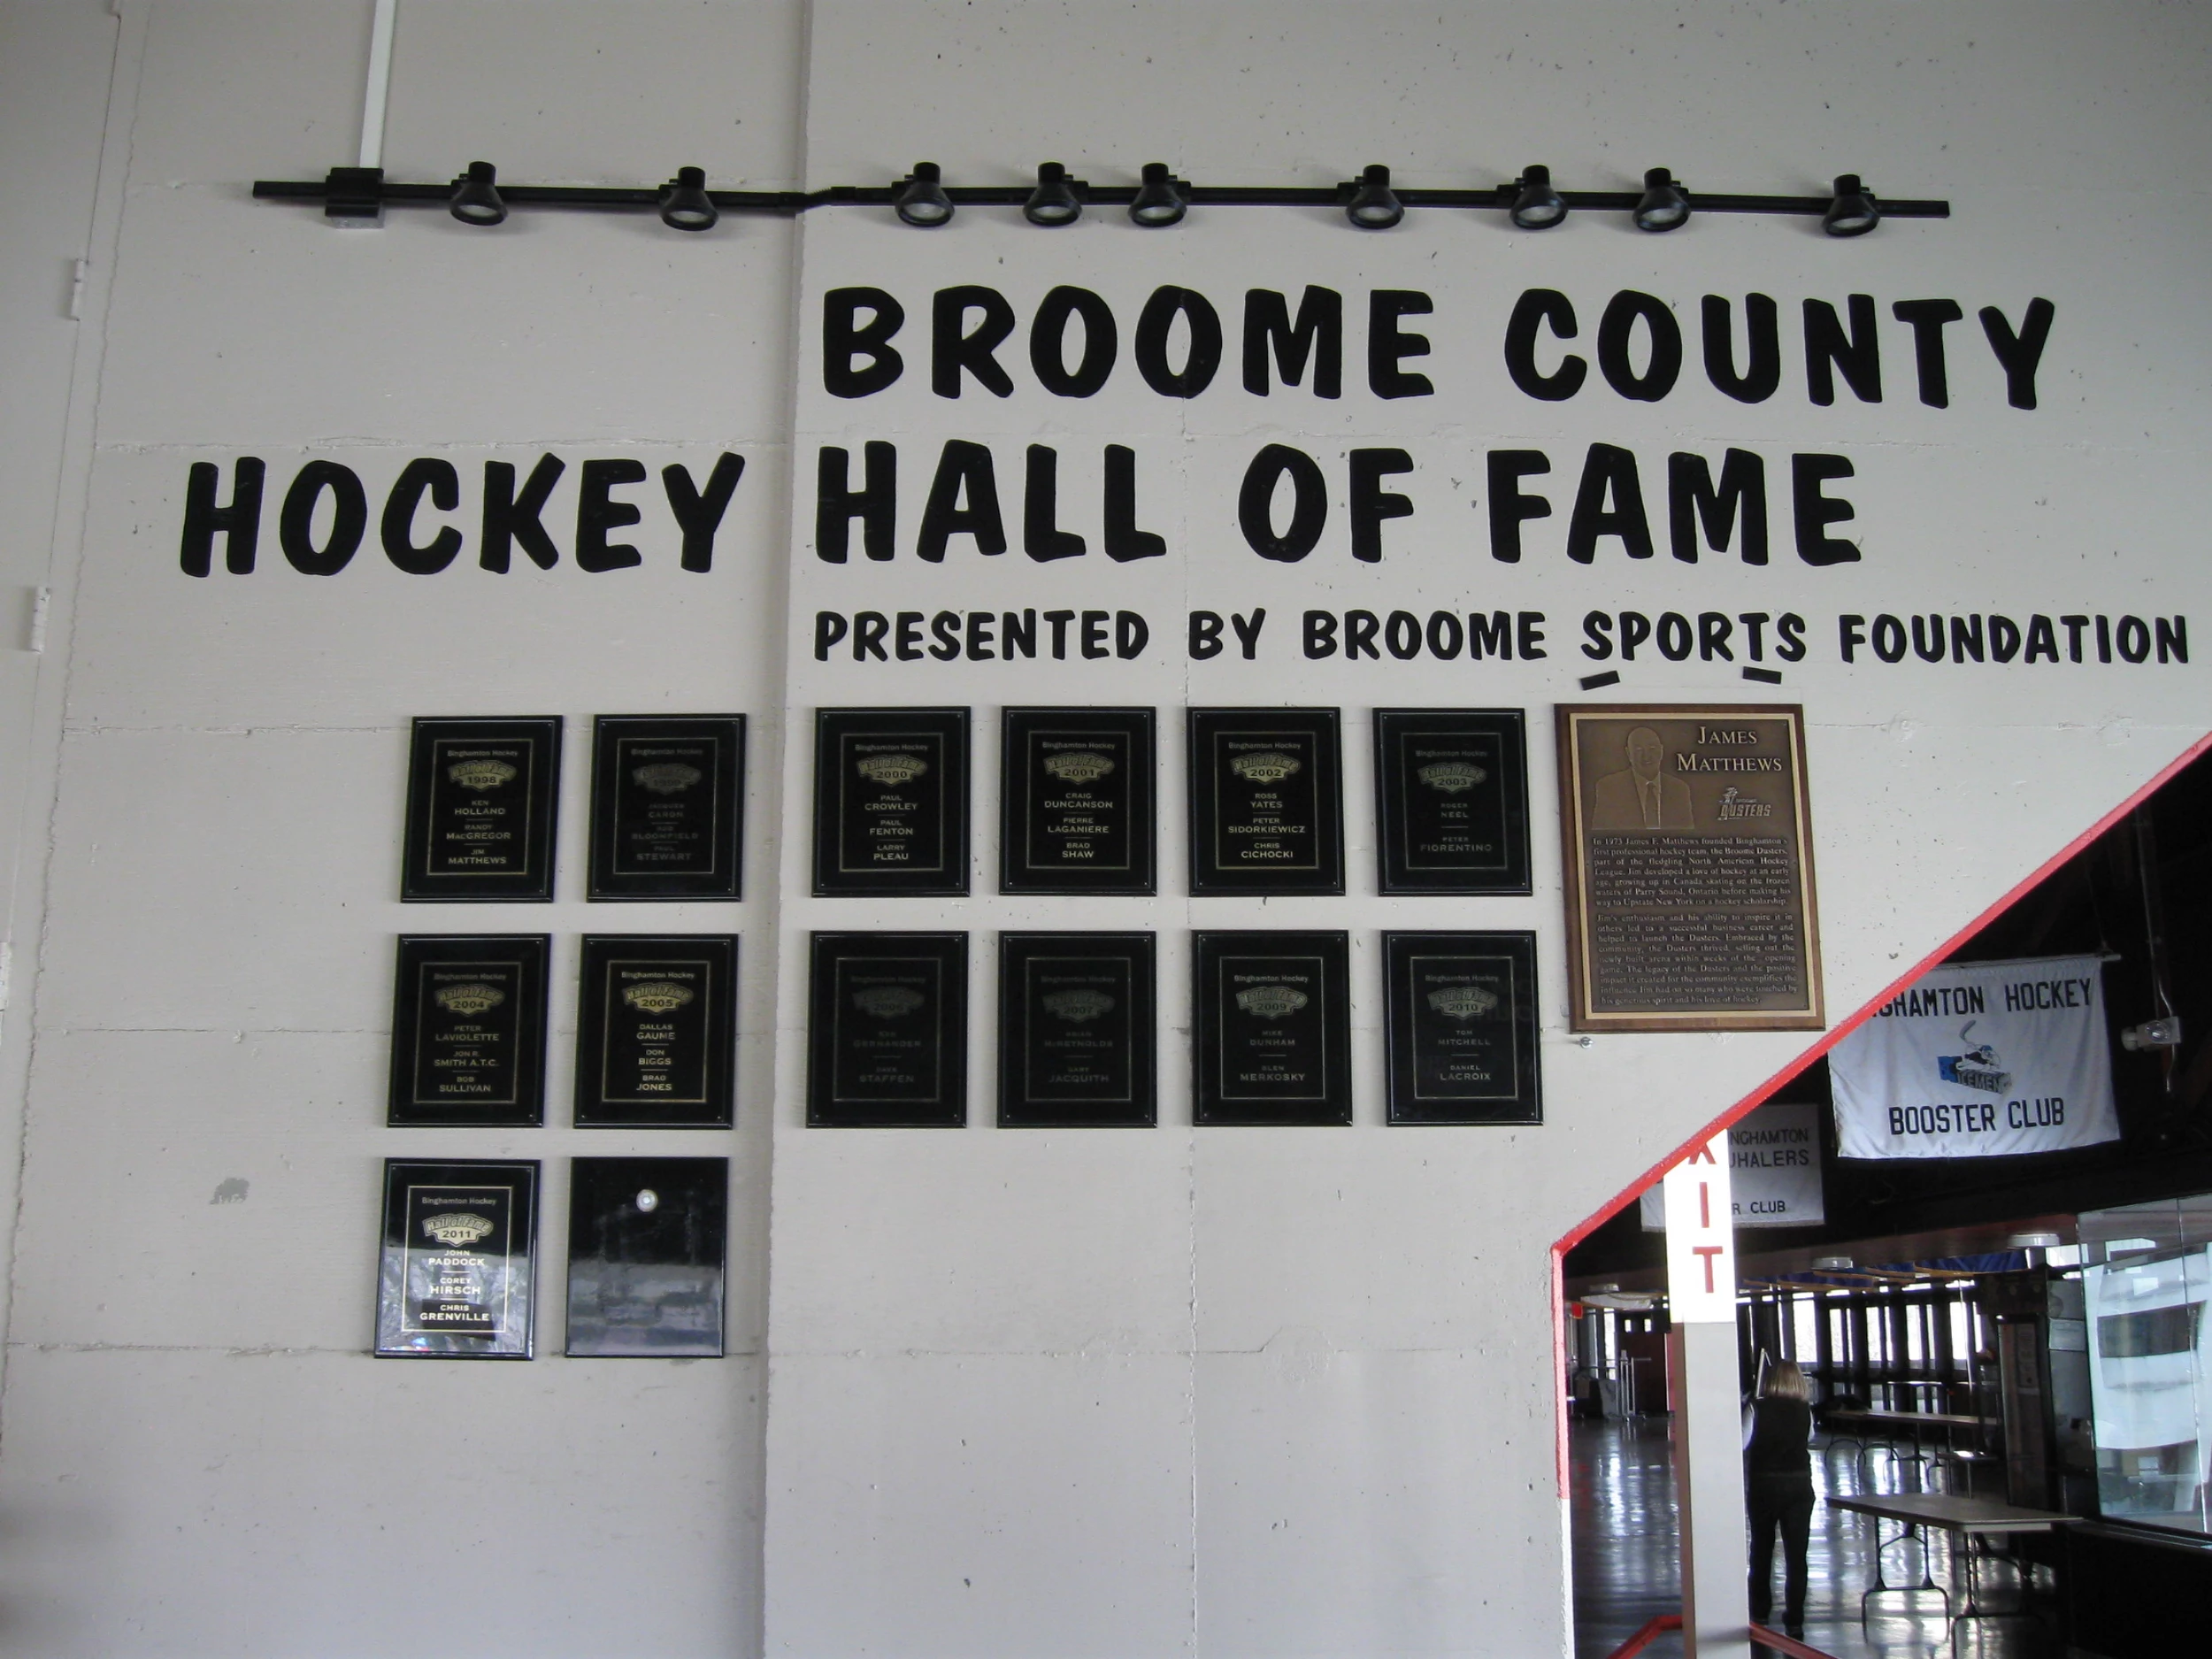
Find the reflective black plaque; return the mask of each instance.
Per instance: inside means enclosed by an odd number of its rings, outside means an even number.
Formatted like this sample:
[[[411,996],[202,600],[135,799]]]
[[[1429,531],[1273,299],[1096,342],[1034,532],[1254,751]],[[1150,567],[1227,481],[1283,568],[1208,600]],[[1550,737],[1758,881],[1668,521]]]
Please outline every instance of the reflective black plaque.
[[[1002,712],[1001,890],[1006,894],[1155,894],[1155,710],[1147,708],[1009,709]]]
[[[1388,1120],[1396,1125],[1536,1124],[1541,1121],[1533,932],[1388,933],[1384,935]]]
[[[1334,709],[1193,709],[1188,712],[1192,890],[1193,894],[1340,895],[1343,891],[1339,712]]]
[[[1351,1120],[1348,998],[1348,935],[1342,932],[1198,933],[1194,938],[1194,1102],[1196,1124],[1283,1125],[1348,1124]]]
[[[726,1127],[732,1122],[733,1044],[738,941],[731,935],[596,935],[583,938],[580,977],[574,1121],[578,1126]]]
[[[1375,711],[1379,885],[1382,894],[1531,893],[1524,713],[1517,710],[1379,709]]]
[[[817,711],[814,893],[818,896],[878,894],[964,895],[969,891],[968,787],[969,711],[962,708],[880,710],[826,709]]]
[[[391,1126],[536,1125],[541,1123],[549,937],[541,935],[464,936],[403,936],[398,942],[388,1122]]]
[[[1006,933],[1000,935],[998,1122],[1004,1127],[1150,1126],[1156,1121],[1155,1045],[1155,936],[1148,933]]]
[[[386,1160],[375,1354],[388,1357],[529,1359],[533,1354],[535,1217],[539,1164],[534,1161],[426,1161]]]
[[[551,899],[562,718],[546,717],[497,719],[418,718],[413,722],[401,898],[411,902],[476,901],[543,901]]]
[[[601,716],[595,721],[591,803],[591,848],[588,897],[594,900],[737,899],[741,896],[745,721],[741,714],[687,717]]]
[[[572,1356],[696,1358],[722,1356],[728,1162],[721,1157],[578,1157],[571,1162],[566,1355]]]
[[[967,937],[964,933],[818,933],[812,935],[808,1122],[814,1126],[962,1127],[967,1119],[965,1065]]]

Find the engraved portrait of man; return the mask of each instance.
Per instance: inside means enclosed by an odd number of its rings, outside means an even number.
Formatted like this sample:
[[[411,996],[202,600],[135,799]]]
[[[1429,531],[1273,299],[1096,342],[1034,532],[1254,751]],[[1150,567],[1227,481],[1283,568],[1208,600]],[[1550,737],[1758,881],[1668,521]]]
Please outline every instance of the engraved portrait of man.
[[[1603,831],[1688,830],[1694,826],[1691,793],[1685,780],[1664,773],[1665,746],[1658,733],[1650,726],[1640,726],[1629,730],[1624,744],[1627,766],[1599,777],[1594,785],[1590,828]]]

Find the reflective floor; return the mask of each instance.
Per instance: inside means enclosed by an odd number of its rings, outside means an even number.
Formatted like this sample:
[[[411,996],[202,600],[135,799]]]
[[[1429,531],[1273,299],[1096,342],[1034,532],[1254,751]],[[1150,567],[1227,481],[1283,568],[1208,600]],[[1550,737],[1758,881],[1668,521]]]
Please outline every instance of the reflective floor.
[[[1574,1600],[1578,1659],[1603,1659],[1653,1616],[1681,1610],[1673,1477],[1667,1418],[1576,1424],[1571,1428]],[[1874,1586],[1874,1519],[1831,1508],[1824,1501],[1815,1508],[1809,1550],[1806,1642],[1839,1659],[1927,1659],[1953,1652],[1942,1598],[1929,1593],[1890,1594],[1878,1598],[1866,1622],[1861,1620],[1861,1595]],[[2065,1647],[2044,1622],[2024,1617],[1964,1623],[1955,1651],[1959,1659],[2059,1659]],[[1879,1463],[1869,1472],[1847,1447],[1815,1453],[1815,1479],[1822,1495],[1867,1491],[1870,1478],[1882,1490],[1911,1489],[1910,1477]],[[1983,1570],[1988,1605],[2008,1609],[2021,1605],[2011,1569],[1999,1565]],[[1888,1582],[1921,1583],[1916,1546],[1904,1543],[1885,1552]],[[1955,1582],[1949,1552],[1939,1537],[1932,1548],[1933,1578],[1941,1585]],[[1643,1651],[1655,1659],[1680,1659],[1681,1638],[1669,1633]],[[1780,1612],[1781,1586],[1777,1562],[1776,1611]],[[1896,1531],[1885,1524],[1885,1540]]]

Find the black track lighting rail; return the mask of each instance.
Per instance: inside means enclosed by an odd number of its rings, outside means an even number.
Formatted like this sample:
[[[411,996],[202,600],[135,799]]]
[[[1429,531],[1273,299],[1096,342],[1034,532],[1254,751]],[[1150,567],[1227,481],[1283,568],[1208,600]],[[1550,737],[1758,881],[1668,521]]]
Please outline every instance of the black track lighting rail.
[[[373,169],[339,169],[324,180],[256,180],[251,190],[255,199],[349,205],[373,214],[377,206],[448,206],[456,192],[453,183],[412,183],[361,177]],[[835,186],[814,191],[707,190],[706,196],[719,211],[788,217],[826,206],[895,206],[902,186]],[[499,198],[513,207],[657,211],[668,188],[506,184],[496,185]],[[1194,207],[1345,207],[1362,188],[1352,181],[1331,187],[1252,187],[1177,184],[1183,199]],[[1694,211],[1823,217],[1834,197],[1707,193],[1685,188]],[[1503,182],[1491,188],[1392,188],[1404,208],[1508,211],[1516,201],[1517,186]],[[942,194],[955,205],[1022,207],[1031,200],[1034,185],[944,186]],[[1643,199],[1640,191],[1562,191],[1558,196],[1569,210],[1630,213]],[[1951,211],[1947,200],[1883,198],[1878,206],[1884,219],[1948,219]],[[1126,207],[1138,200],[1141,186],[1070,183],[1084,205]]]

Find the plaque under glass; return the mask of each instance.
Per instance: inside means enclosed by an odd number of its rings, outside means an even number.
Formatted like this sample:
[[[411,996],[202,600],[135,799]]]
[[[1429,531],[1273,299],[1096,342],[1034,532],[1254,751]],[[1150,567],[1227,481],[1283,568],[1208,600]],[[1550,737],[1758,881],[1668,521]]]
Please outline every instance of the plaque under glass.
[[[587,897],[593,900],[737,900],[741,895],[746,724],[742,715],[685,716],[600,716],[594,724],[589,873]]]
[[[1194,960],[1194,1116],[1198,1125],[1302,1125],[1348,1124],[1352,1119],[1349,1056],[1348,935],[1342,932],[1258,931],[1196,933]]]
[[[1531,893],[1525,718],[1519,710],[1379,709],[1374,712],[1379,890],[1386,895],[1473,893],[1522,895]]]
[[[1541,1122],[1535,972],[1535,933],[1525,930],[1472,933],[1385,933],[1383,939],[1386,1006],[1387,1121],[1401,1125],[1535,1124]]]
[[[1009,709],[1002,711],[1001,891],[1009,894],[1109,894],[1149,895],[1155,892],[1155,710],[1148,708]]]
[[[1344,891],[1339,710],[1326,708],[1193,709],[1188,711],[1190,879],[1193,895],[1341,895]]]
[[[536,1197],[540,1165],[534,1161],[439,1161],[387,1159],[384,1167],[383,1217],[374,1354],[382,1357],[529,1359],[533,1354]]]
[[[724,1157],[577,1157],[571,1163],[565,1354],[572,1357],[718,1358],[723,1356],[728,1163]]]
[[[558,717],[504,718],[417,718],[412,726],[401,898],[409,902],[549,901],[553,891],[555,835],[563,720]]]
[[[813,891],[817,897],[883,894],[956,895],[969,892],[968,786],[969,711],[964,708],[822,709],[817,713]]]
[[[581,941],[574,1118],[576,1126],[651,1128],[726,1127],[732,1123],[738,940],[727,935],[588,935]]]
[[[807,1121],[810,1126],[963,1127],[966,1120],[966,993],[968,935],[964,933],[817,933],[811,941]]]
[[[1155,996],[1156,937],[1148,933],[1004,933],[1000,935],[998,1122],[1002,1127],[1148,1126],[1156,1123]]]
[[[388,1124],[392,1126],[538,1125],[542,1118],[549,935],[435,936],[401,936],[397,945]]]

